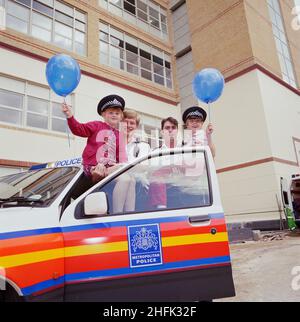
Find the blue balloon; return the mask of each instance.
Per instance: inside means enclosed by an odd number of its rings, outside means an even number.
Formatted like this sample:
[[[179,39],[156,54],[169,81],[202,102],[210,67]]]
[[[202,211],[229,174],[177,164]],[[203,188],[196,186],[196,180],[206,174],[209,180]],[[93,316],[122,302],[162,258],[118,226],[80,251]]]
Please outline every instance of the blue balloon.
[[[217,70],[212,68],[206,68],[196,74],[193,81],[193,90],[196,97],[203,102],[208,104],[214,102],[219,99],[222,94],[224,87],[225,83],[223,75]]]
[[[52,57],[48,62],[46,68],[46,76],[48,83],[51,88],[57,95],[65,97],[69,94],[73,92],[78,85],[80,81],[81,75],[80,67],[76,60],[69,56],[64,54],[59,54]]]

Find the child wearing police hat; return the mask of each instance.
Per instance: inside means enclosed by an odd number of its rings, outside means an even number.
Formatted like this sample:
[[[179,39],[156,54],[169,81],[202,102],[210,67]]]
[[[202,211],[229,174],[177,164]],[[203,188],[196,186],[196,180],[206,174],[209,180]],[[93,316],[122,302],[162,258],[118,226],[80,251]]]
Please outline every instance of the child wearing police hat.
[[[97,110],[98,114],[103,117],[104,121],[94,121],[83,124],[77,121],[74,117],[70,107],[66,104],[62,104],[62,110],[66,115],[69,127],[71,131],[74,135],[87,138],[87,143],[82,156],[84,173],[95,183],[99,181],[117,169],[119,166],[118,164],[127,162],[127,156],[124,137],[118,129],[123,118],[123,113],[125,106],[125,100],[121,97],[117,95],[110,95],[101,99],[98,105]],[[117,182],[116,186],[113,193],[113,207],[114,213],[119,213],[123,211],[127,196],[127,187],[130,183],[130,178],[126,178],[123,182]],[[126,176],[120,176],[124,179]]]
[[[185,135],[184,146],[199,146],[207,145],[210,147],[213,157],[215,157],[215,147],[212,140],[213,128],[212,124],[209,124],[206,129],[206,131],[203,130],[203,125],[207,118],[207,114],[205,110],[200,107],[196,106],[192,106],[185,111],[182,118],[185,125]]]

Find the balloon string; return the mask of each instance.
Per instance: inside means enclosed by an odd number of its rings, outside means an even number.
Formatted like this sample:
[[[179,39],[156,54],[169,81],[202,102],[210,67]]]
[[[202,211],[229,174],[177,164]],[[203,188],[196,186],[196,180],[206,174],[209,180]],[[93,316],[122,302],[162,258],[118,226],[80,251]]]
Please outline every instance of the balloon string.
[[[208,109],[209,119],[209,123],[211,123],[211,104],[212,103],[208,102]]]
[[[70,142],[70,135],[68,123],[67,119],[67,115],[66,118],[66,132],[68,137],[68,141],[69,149],[71,147]],[[66,104],[66,101],[65,96],[63,100],[65,101],[62,103]]]

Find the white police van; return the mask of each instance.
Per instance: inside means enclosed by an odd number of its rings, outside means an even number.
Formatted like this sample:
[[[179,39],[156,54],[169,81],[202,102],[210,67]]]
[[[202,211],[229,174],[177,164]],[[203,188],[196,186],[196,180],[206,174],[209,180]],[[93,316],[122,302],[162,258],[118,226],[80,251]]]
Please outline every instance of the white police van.
[[[209,147],[179,148],[172,150],[158,150],[125,165],[94,186],[85,176],[81,167],[81,158],[36,166],[25,172],[0,177],[0,278],[1,296],[3,301],[169,301],[198,301],[235,296],[227,231],[214,164]],[[115,204],[122,195],[117,190],[118,184],[130,180],[132,210],[115,211]]]

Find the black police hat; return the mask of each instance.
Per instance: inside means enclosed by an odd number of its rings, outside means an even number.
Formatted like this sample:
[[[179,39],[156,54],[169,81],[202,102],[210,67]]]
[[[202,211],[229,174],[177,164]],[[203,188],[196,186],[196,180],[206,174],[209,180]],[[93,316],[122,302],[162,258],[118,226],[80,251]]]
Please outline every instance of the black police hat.
[[[114,95],[109,95],[101,99],[98,105],[98,106],[97,110],[99,115],[101,115],[105,109],[115,107],[117,107],[124,111],[125,105],[125,100],[120,96],[113,94]]]
[[[190,118],[200,118],[205,122],[207,115],[206,111],[202,108],[197,106],[193,106],[193,107],[188,108],[183,114],[182,118],[184,123],[186,123],[187,119]]]

